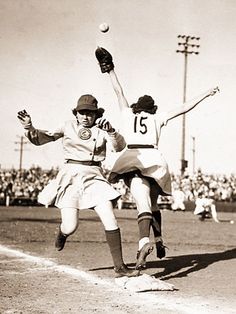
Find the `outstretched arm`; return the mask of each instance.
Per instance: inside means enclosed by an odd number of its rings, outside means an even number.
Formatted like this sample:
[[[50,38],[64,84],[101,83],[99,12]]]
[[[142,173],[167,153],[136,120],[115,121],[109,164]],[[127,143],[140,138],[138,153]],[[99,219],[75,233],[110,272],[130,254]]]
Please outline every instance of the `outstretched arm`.
[[[178,116],[186,113],[190,111],[195,107],[201,102],[208,97],[211,96],[215,95],[218,91],[219,93],[219,88],[217,87],[215,87],[200,95],[196,98],[185,103],[181,106],[175,109],[168,112],[166,121],[170,120]]]
[[[22,125],[26,131],[25,135],[33,145],[42,145],[52,141],[55,141],[63,136],[63,130],[59,129],[53,132],[50,132],[42,130],[37,129],[33,127],[30,115],[28,113],[26,110],[22,110],[18,112],[17,116]]]
[[[107,74],[109,74],[112,85],[118,99],[118,102],[121,110],[122,110],[129,107],[129,105],[125,96],[124,95],[123,89],[114,70],[114,69]]]
[[[99,47],[98,47],[95,52],[96,57],[99,63],[101,70],[102,73],[108,73],[110,76],[111,82],[114,90],[117,96],[119,105],[121,110],[125,108],[129,107],[127,100],[124,95],[123,90],[115,72],[114,69],[113,57],[112,56],[105,48]]]

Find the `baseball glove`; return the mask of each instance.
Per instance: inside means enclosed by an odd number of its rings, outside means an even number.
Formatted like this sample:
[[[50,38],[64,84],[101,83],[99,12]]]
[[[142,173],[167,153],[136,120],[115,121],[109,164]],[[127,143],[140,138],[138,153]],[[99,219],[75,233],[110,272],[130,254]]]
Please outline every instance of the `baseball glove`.
[[[28,114],[26,110],[22,110],[18,112],[17,116],[21,123],[25,130],[26,129],[30,129],[32,127],[32,123],[30,115]]]
[[[101,47],[98,47],[95,52],[96,57],[99,63],[101,70],[102,73],[108,73],[115,68],[114,67],[112,56],[107,50]]]

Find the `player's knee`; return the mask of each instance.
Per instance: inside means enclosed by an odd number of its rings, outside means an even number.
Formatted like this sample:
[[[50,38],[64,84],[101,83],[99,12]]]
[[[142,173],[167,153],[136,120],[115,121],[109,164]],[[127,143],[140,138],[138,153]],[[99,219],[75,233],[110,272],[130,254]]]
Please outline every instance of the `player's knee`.
[[[140,222],[146,220],[150,220],[151,222],[153,215],[152,217],[152,213],[148,212],[144,212],[140,214],[138,214],[138,216],[137,220],[139,224]]]
[[[141,215],[145,213],[149,213],[152,214],[152,211],[151,206],[141,206],[140,204],[136,204],[138,215]]]
[[[134,199],[137,206],[141,208],[144,207],[150,208],[152,205],[151,199],[150,196],[150,191],[147,185],[143,184],[141,179],[140,178],[134,178],[136,179],[132,181],[132,185],[131,186],[130,191]],[[140,179],[140,181],[138,180]]]
[[[150,198],[147,196],[148,197],[143,197],[143,199],[140,195],[139,197],[133,197],[136,204],[137,210],[139,214],[144,213],[142,212],[147,212],[151,213],[152,211],[152,206]]]
[[[103,219],[102,222],[105,230],[109,231],[118,229],[119,228],[118,225],[117,221],[114,217],[113,219]]]
[[[61,225],[61,230],[64,234],[69,235],[73,234],[76,230],[78,226],[78,222],[63,222]]]
[[[113,212],[113,210],[108,210],[101,214],[100,212],[100,219],[106,231],[107,230],[114,230],[118,228],[118,224],[115,216]]]
[[[99,205],[94,208],[102,223],[105,229],[105,230],[109,231],[110,230],[114,230],[118,228],[118,224],[115,216],[113,210],[112,204],[111,202],[107,202],[103,204],[101,204]]]

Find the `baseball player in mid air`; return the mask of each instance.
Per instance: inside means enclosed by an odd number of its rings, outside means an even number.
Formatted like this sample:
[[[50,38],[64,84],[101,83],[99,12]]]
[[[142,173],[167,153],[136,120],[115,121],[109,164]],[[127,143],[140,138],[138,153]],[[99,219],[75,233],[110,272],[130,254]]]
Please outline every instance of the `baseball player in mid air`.
[[[218,91],[218,88],[213,88],[193,100],[183,104],[173,110],[166,112],[159,112],[154,100],[151,96],[147,95],[141,96],[135,104],[129,105],[114,69],[113,57],[105,48],[97,47],[95,54],[100,66],[102,73],[108,73],[114,90],[117,97],[123,121],[121,133],[124,135],[127,145],[124,151],[118,158],[111,172],[110,179],[112,183],[122,178],[129,187],[132,195],[136,203],[138,213],[139,239],[139,244],[137,256],[136,269],[141,269],[146,267],[146,258],[153,250],[153,244],[150,240],[150,228],[153,227],[157,257],[162,258],[166,255],[164,243],[163,245],[161,222],[161,214],[157,205],[157,199],[159,195],[171,195],[171,181],[168,166],[163,156],[158,147],[162,127],[166,125],[168,121],[190,111],[201,102]]]

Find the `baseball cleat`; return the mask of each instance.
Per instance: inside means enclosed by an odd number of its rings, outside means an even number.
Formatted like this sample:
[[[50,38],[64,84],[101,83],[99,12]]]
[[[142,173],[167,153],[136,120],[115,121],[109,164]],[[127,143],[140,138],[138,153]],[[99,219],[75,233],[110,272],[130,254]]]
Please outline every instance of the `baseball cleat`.
[[[166,255],[166,251],[165,249],[167,248],[163,243],[162,241],[158,241],[155,243],[156,249],[156,256],[161,259],[165,257]]]
[[[127,267],[127,265],[123,264],[122,266],[118,268],[119,267],[114,267],[114,270],[116,274],[116,278],[127,276],[125,277],[135,277],[139,276],[139,270],[135,269],[130,269],[132,268]]]
[[[135,268],[136,269],[140,270],[146,268],[146,259],[149,254],[153,251],[153,245],[150,243],[146,243],[137,253],[137,260]]]
[[[55,243],[55,247],[56,247],[58,251],[60,251],[64,248],[66,240],[68,236],[69,235],[66,235],[62,233],[60,227],[59,230]]]

